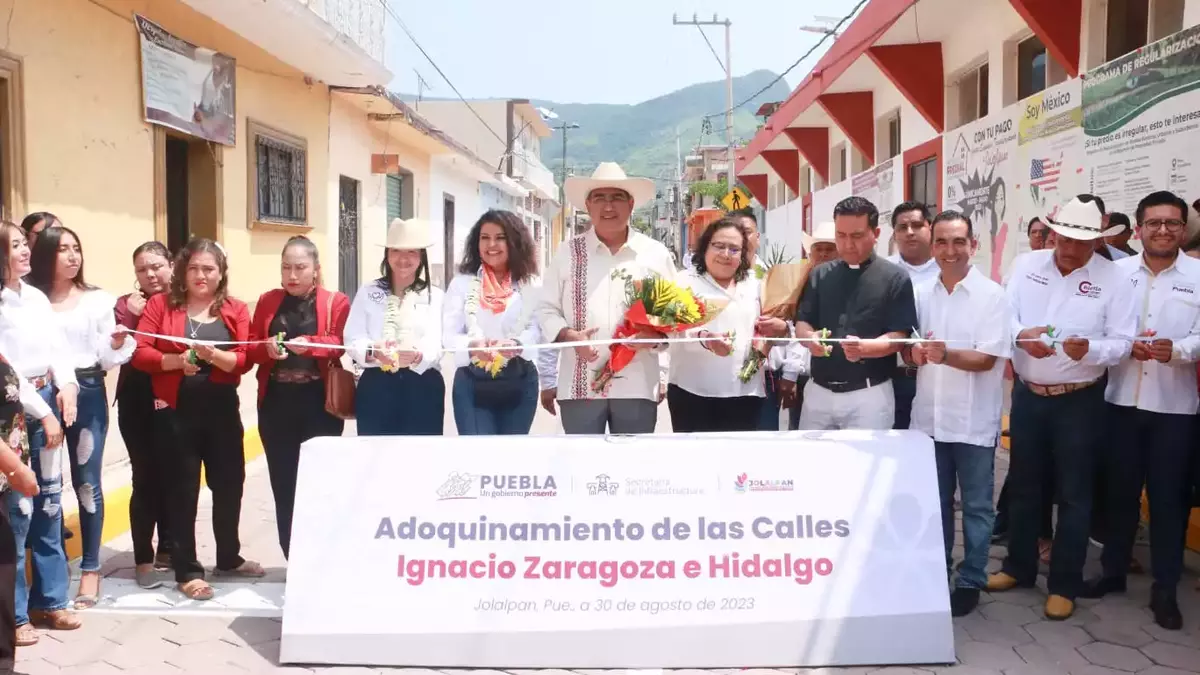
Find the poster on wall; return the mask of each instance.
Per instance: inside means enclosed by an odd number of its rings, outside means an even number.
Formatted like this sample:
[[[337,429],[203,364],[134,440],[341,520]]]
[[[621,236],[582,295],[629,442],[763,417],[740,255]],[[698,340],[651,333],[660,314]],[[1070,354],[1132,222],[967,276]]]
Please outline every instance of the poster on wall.
[[[876,253],[885,256],[891,255],[895,249],[891,219],[892,211],[900,202],[903,194],[903,174],[896,170],[897,160],[893,158],[852,177],[851,182],[852,194],[870,200],[879,210],[879,226],[880,232],[877,240]]]
[[[1200,25],[1168,37],[1090,71],[1084,76],[1082,98],[1088,192],[1101,196],[1109,210],[1132,214],[1141,198],[1155,190],[1170,190],[1190,203],[1200,197],[1200,175],[1197,164],[1200,147],[1200,44]]]
[[[1013,177],[1014,185],[1012,200],[1015,211],[1008,221],[1016,223],[1011,237],[1016,243],[1014,255],[1030,251],[1027,233],[1030,219],[1053,214],[1064,202],[1083,191],[1083,172],[1081,86],[1080,80],[1073,79],[1047,89],[1019,103],[1017,132],[1018,148]]]
[[[1015,215],[1012,211],[1012,162],[1017,149],[1017,125],[1014,121],[1016,105],[996,114],[965,125],[943,136],[943,153],[945,170],[943,203],[945,208],[959,211],[971,218],[979,241],[977,253],[972,263],[991,278],[1000,282],[1005,263],[1012,259],[1012,254],[1007,254],[1010,244],[1015,254]]]
[[[163,126],[207,140],[229,146],[235,145],[236,133],[235,100],[235,83],[236,63],[232,57],[185,41],[141,16],[134,15],[140,38],[144,118],[146,122]]]

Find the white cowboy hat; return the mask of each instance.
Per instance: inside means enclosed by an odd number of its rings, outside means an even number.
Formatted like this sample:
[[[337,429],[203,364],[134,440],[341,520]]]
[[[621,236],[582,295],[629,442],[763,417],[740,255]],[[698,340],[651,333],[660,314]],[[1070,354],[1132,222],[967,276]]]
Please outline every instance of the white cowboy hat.
[[[806,252],[811,253],[813,246],[818,243],[827,243],[836,244],[836,237],[835,224],[831,221],[827,221],[816,225],[812,234],[805,232],[801,232],[803,247]]]
[[[1119,224],[1103,229],[1103,215],[1095,202],[1085,202],[1075,197],[1052,215],[1046,215],[1043,219],[1054,232],[1067,238],[1084,241],[1089,241],[1118,234],[1124,230],[1126,226]]]
[[[432,246],[431,228],[428,222],[416,219],[406,220],[394,218],[389,226],[384,247],[391,249],[403,249],[407,250],[426,249]]]
[[[646,204],[655,198],[655,183],[648,178],[628,177],[622,168],[614,162],[604,162],[599,164],[590,178],[573,176],[566,179],[564,186],[564,192],[567,199],[575,208],[586,211],[586,199],[592,191],[601,188],[614,188],[623,190],[630,195],[635,205]]]

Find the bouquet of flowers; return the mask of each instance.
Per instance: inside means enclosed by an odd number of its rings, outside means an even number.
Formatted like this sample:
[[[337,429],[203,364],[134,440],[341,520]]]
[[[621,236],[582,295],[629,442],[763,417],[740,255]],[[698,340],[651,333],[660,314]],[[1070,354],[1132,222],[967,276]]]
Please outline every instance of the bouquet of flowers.
[[[670,335],[703,325],[714,319],[724,306],[697,297],[690,289],[653,274],[637,279],[618,269],[609,278],[624,280],[627,308],[622,322],[614,332],[613,339],[631,338],[646,330]],[[593,392],[600,393],[606,391],[613,378],[632,361],[637,352],[630,345],[618,343],[610,346],[610,357],[597,372],[591,386]]]
[[[756,335],[751,341],[750,346],[746,357],[739,371],[738,376],[739,380],[743,383],[749,382],[757,373],[766,359],[771,345]]]

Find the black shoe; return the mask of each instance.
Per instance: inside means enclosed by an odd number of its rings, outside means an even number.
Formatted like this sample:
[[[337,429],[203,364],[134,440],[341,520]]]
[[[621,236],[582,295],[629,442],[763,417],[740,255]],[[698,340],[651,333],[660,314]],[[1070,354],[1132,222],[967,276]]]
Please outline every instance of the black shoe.
[[[1078,596],[1079,598],[1090,599],[1096,599],[1101,598],[1110,593],[1124,593],[1126,590],[1126,581],[1125,577],[1098,577],[1085,582],[1083,587]]]
[[[1151,595],[1150,608],[1154,615],[1155,621],[1161,627],[1168,630],[1181,630],[1183,624],[1182,617],[1177,601],[1174,589],[1166,590],[1153,589]]]
[[[961,617],[970,614],[979,605],[980,590],[971,588],[956,588],[951,592],[950,599],[951,613],[953,617]]]

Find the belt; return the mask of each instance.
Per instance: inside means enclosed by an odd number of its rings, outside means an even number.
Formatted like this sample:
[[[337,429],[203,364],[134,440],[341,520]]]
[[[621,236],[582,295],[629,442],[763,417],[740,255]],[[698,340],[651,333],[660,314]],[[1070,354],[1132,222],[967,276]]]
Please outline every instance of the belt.
[[[104,370],[98,364],[85,368],[78,368],[74,371],[77,379],[86,378],[103,378],[106,374]]]
[[[51,378],[48,372],[41,375],[27,378],[29,382],[33,385],[35,389],[41,389],[51,385]]]
[[[885,377],[875,377],[860,380],[850,381],[834,381],[824,382],[817,380],[813,380],[817,385],[834,393],[848,393],[880,385],[887,382],[891,378]]]
[[[897,366],[896,368],[895,375],[912,378],[916,377],[919,369],[915,366]]]
[[[1039,396],[1046,397],[1058,396],[1075,392],[1088,388],[1096,384],[1100,378],[1097,378],[1091,381],[1082,383],[1071,383],[1048,385],[1042,385],[1024,381],[1022,382],[1029,391]]]

